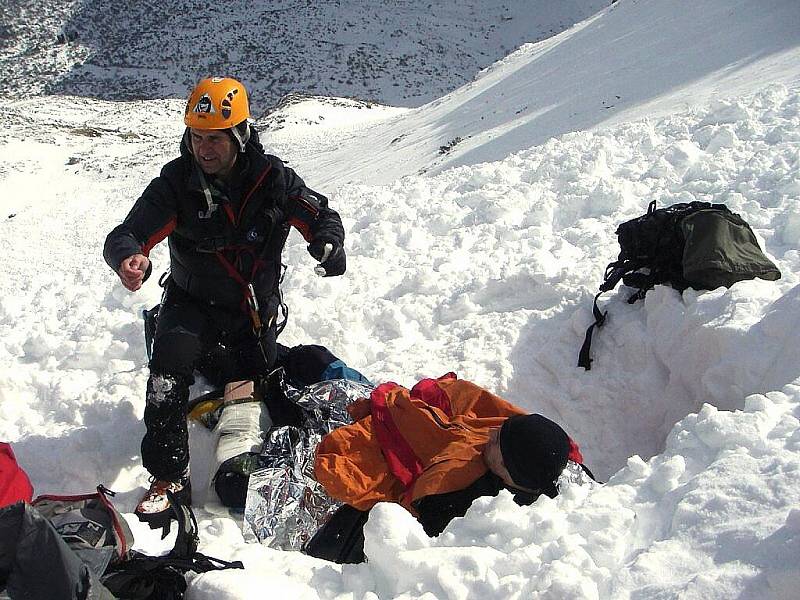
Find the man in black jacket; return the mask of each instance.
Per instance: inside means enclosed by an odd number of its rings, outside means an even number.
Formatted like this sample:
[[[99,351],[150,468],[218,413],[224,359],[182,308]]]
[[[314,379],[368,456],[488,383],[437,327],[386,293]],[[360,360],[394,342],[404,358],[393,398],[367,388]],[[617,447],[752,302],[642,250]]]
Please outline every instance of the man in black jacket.
[[[251,125],[247,92],[241,83],[231,78],[210,78],[200,81],[189,96],[184,118],[186,129],[181,145],[181,156],[165,165],[158,176],[150,183],[122,223],[110,232],[105,242],[104,257],[128,290],[137,291],[153,271],[148,252],[166,237],[170,253],[170,275],[167,279],[154,337],[144,419],[147,430],[142,443],[142,462],[152,476],[152,485],[135,510],[140,519],[159,524],[169,512],[168,491],[190,502],[188,439],[186,409],[193,373],[212,347],[236,348],[234,378],[251,378],[272,368],[276,358],[280,298],[281,253],[292,225],[308,243],[309,254],[320,263],[315,269],[320,276],[338,276],[345,272],[344,231],[339,215],[329,207],[327,198],[309,189],[295,172],[276,157],[265,154]]]

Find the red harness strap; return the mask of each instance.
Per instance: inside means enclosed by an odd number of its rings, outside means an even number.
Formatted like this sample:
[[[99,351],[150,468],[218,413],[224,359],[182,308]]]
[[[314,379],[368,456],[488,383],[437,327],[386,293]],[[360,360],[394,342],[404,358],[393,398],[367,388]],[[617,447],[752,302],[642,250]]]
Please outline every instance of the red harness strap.
[[[234,279],[242,287],[244,300],[242,308],[250,315],[255,331],[260,331],[262,324],[260,319],[258,303],[252,283],[256,273],[266,262],[255,257],[255,252],[250,248],[243,246],[230,246],[216,251],[215,255],[230,277]],[[229,204],[224,204],[225,212],[231,224],[238,228],[248,201],[260,186],[273,167],[269,163],[267,167],[259,177],[242,202],[237,216]],[[248,280],[246,280],[232,262],[225,257],[222,250],[232,250],[236,252],[235,262],[239,262],[241,252],[247,252],[253,255],[253,266]]]
[[[247,194],[241,204],[238,216],[235,214],[229,205],[225,205],[226,212],[232,224],[237,227],[241,221],[246,205],[253,194],[260,186],[263,181],[272,168],[270,163]]]
[[[388,382],[380,385],[372,391],[370,398],[373,430],[391,472],[408,489],[423,472],[423,467],[422,463],[395,423],[387,404],[387,396],[393,390],[401,386],[393,382]]]
[[[265,264],[263,260],[258,259],[254,259],[249,281],[245,280],[241,274],[231,262],[225,257],[221,251],[217,251],[215,254],[218,260],[226,270],[229,276],[239,283],[243,290],[243,309],[250,315],[255,331],[260,331],[262,324],[260,319],[258,303],[252,283],[251,283],[259,269]],[[244,249],[240,248],[236,248],[237,258]],[[247,251],[252,252],[248,248]]]

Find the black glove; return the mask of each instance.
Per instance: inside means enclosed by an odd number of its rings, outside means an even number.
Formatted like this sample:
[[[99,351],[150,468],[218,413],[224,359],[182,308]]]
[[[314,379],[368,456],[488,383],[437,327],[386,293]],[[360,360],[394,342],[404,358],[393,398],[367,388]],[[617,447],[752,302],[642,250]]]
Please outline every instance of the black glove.
[[[313,240],[308,246],[308,251],[312,257],[320,263],[315,269],[318,274],[325,277],[336,276],[343,274],[346,269],[346,255],[344,250],[340,243],[330,240]]]

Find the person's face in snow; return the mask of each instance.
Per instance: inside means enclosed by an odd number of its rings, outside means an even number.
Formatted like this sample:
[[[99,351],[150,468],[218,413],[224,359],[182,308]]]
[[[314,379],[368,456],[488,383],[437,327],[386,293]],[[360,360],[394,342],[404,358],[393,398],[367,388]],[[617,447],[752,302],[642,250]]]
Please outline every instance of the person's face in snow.
[[[519,485],[514,482],[504,463],[499,440],[500,427],[489,430],[489,439],[483,451],[483,459],[488,468],[499,477],[509,486],[530,493],[536,493],[536,491]]]
[[[238,147],[228,132],[224,130],[208,130],[192,128],[190,134],[193,155],[205,174],[224,178],[229,174],[236,161],[238,153]]]

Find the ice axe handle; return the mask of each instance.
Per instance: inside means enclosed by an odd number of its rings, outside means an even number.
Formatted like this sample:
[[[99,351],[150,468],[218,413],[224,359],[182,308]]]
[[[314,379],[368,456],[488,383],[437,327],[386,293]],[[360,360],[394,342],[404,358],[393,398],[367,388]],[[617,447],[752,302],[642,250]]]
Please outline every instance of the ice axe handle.
[[[323,253],[319,260],[319,264],[314,268],[314,272],[319,276],[324,277],[326,274],[326,270],[323,265],[328,259],[333,249],[333,244],[329,243],[325,243],[323,249]]]

